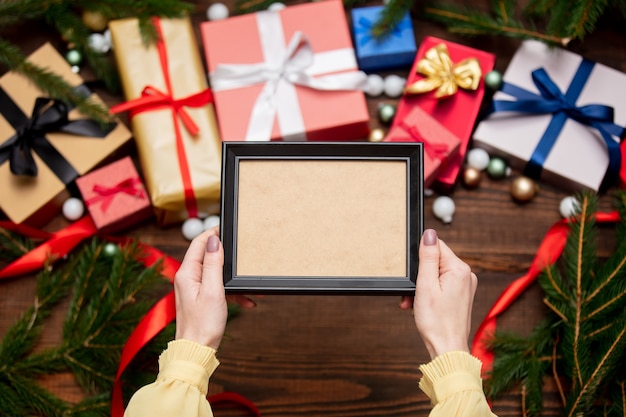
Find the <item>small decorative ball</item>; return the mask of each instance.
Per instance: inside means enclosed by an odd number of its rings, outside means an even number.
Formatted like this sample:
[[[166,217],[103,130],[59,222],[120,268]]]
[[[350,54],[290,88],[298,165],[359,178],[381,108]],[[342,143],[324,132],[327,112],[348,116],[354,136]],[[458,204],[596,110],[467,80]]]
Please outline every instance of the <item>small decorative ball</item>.
[[[364,89],[364,91],[368,96],[373,97],[377,97],[381,95],[384,91],[385,83],[383,77],[377,74],[368,75],[367,83]]]
[[[200,234],[204,231],[204,222],[198,218],[190,218],[185,220],[182,226],[182,233],[185,238],[190,241]]]
[[[104,35],[99,33],[91,33],[88,38],[87,41],[89,48],[98,53],[105,54],[110,50],[110,44]]]
[[[279,2],[276,2],[269,5],[267,10],[272,11],[278,11],[283,9],[287,6],[283,3]]]
[[[468,152],[467,157],[467,162],[469,166],[476,169],[480,171],[484,170],[489,166],[490,157],[486,150],[479,148],[473,148]]]
[[[394,105],[386,103],[380,103],[378,107],[378,117],[381,123],[387,125],[391,124],[396,113],[396,108]]]
[[[83,59],[82,54],[79,50],[75,49],[72,49],[68,50],[65,57],[67,62],[71,65],[80,65]]]
[[[579,204],[578,200],[572,196],[567,196],[560,201],[559,210],[562,217],[568,218],[576,214]]]
[[[455,212],[455,204],[452,198],[445,196],[439,196],[434,200],[433,205],[433,212],[435,216],[445,223],[451,223],[453,216]]]
[[[493,90],[498,90],[500,87],[502,83],[502,76],[499,71],[493,70],[485,74],[484,80],[487,87]]]
[[[113,48],[112,38],[111,31],[108,29],[104,31],[103,36],[104,36],[106,41],[110,48],[110,49],[114,49]]]
[[[406,79],[394,74],[392,74],[385,77],[384,82],[384,91],[385,95],[389,97],[394,98],[401,96],[403,92],[406,83]]]
[[[97,32],[101,32],[106,29],[108,24],[108,20],[105,16],[100,13],[96,11],[85,10],[82,14],[81,19],[85,26],[92,31]]]
[[[538,187],[536,183],[531,179],[525,176],[521,176],[512,181],[511,188],[511,194],[514,200],[518,202],[523,203],[531,201],[536,195],[538,191]]]
[[[387,5],[388,5],[391,0],[382,0],[382,4],[386,6]]]
[[[73,221],[77,220],[83,216],[84,212],[84,207],[83,203],[80,199],[72,197],[67,199],[64,203],[62,207],[62,212],[64,216],[67,220]]]
[[[225,4],[218,2],[211,4],[208,8],[206,13],[207,19],[213,21],[218,20],[222,20],[228,18],[229,14],[228,8]]]
[[[103,251],[102,249],[103,254],[109,257],[113,257],[114,256],[118,253],[120,249],[118,245],[114,244],[115,243],[107,242],[103,247]]]
[[[468,166],[463,171],[462,179],[463,183],[466,187],[471,189],[479,186],[481,181],[482,175],[482,171],[474,167]]]
[[[71,71],[76,74],[80,72],[80,67],[76,65],[72,66],[71,67]]]
[[[500,179],[506,177],[508,174],[508,167],[506,163],[502,158],[495,157],[491,158],[488,164],[487,169],[489,176],[495,179]]]
[[[369,135],[368,140],[371,142],[379,142],[383,140],[385,136],[385,132],[384,130],[379,128],[374,128],[376,129],[372,129]]]
[[[203,220],[204,230],[208,230],[220,225],[220,216],[216,215],[212,215],[207,217]]]
[[[427,189],[424,189],[424,196],[426,197],[430,197],[434,195],[434,193],[433,189],[429,188],[425,188]]]

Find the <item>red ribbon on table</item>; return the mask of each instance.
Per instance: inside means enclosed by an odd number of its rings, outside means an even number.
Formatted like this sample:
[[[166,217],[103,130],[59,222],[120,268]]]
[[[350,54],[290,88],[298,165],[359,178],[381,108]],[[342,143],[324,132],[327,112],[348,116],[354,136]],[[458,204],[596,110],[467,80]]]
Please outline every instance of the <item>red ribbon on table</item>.
[[[201,107],[213,102],[213,95],[209,88],[197,93],[178,99],[174,99],[168,64],[168,57],[159,18],[155,16],[152,21],[157,33],[156,45],[167,91],[165,92],[149,85],[144,88],[139,98],[113,106],[110,110],[112,114],[128,111],[130,119],[138,113],[166,108],[171,108],[176,141],[177,156],[184,189],[186,207],[190,218],[198,217],[197,203],[193,189],[190,170],[186,155],[183,139],[179,124],[179,119],[192,136],[197,135],[199,129],[184,107]]]
[[[97,228],[90,216],[86,216],[54,234],[11,222],[0,222],[0,227],[35,239],[46,239],[45,242],[8,265],[0,271],[0,279],[19,276],[37,271],[43,268],[47,262],[54,262],[68,254],[83,240],[97,235]],[[171,291],[158,301],[142,319],[130,335],[122,351],[118,368],[112,391],[111,417],[122,417],[124,413],[124,407],[122,393],[121,376],[136,354],[171,322],[175,319],[176,315],[174,291]],[[152,267],[157,261],[162,263],[161,274],[172,282],[176,273],[180,266],[180,262],[151,246],[138,243],[142,253],[140,260],[147,267]],[[208,397],[208,401],[212,404],[219,404],[227,402],[238,405],[247,410],[252,416],[261,417],[260,413],[255,405],[244,397],[234,392],[224,392]],[[106,239],[116,242],[123,246],[133,243],[134,239],[106,237]]]
[[[496,318],[506,310],[536,279],[541,272],[559,258],[564,248],[569,230],[570,219],[563,219],[554,224],[548,231],[541,243],[535,257],[526,273],[514,281],[502,292],[481,323],[474,337],[471,353],[483,362],[483,377],[492,369],[494,357],[493,353],[488,346],[496,330]],[[606,213],[601,212],[595,213],[595,220],[599,223],[611,223],[620,221],[619,213],[615,211]]]
[[[89,206],[98,202],[102,201],[102,207],[101,205],[102,213],[106,211],[112,202],[115,196],[119,193],[125,193],[131,196],[141,199],[145,198],[146,194],[141,186],[142,182],[139,178],[135,177],[126,179],[111,187],[107,187],[96,183],[93,188],[93,192],[97,194],[97,195],[85,201],[85,205]]]

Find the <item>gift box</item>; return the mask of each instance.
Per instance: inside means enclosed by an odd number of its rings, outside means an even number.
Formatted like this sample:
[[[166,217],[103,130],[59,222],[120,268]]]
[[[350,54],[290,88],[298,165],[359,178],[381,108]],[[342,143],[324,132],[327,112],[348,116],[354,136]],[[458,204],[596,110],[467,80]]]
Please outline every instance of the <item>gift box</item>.
[[[163,226],[182,221],[187,218],[218,212],[221,176],[221,145],[212,100],[200,54],[189,19],[152,19],[160,40],[147,46],[143,43],[137,18],[112,20],[109,25],[126,102],[111,109],[117,112],[129,110],[141,168],[159,224]]]
[[[409,94],[405,93],[399,101],[393,125],[402,121],[415,106],[420,107],[445,127],[461,141],[458,152],[449,158],[433,184],[439,188],[448,189],[454,185],[460,171],[484,95],[484,83],[481,78],[494,68],[495,58],[493,54],[455,43],[432,37],[426,37],[421,43],[413,66],[407,78],[407,89],[414,91]],[[450,77],[450,71],[445,68],[451,68],[454,76]],[[445,61],[449,65],[440,65]],[[445,80],[455,83],[441,82]]]
[[[216,21],[203,22],[200,26],[222,141],[308,140],[313,141],[341,141],[367,138],[369,131],[369,115],[363,91],[367,78],[358,68],[342,2],[338,0],[326,1],[289,6],[279,11],[264,11]]]
[[[526,175],[543,180],[573,191],[584,189],[600,190],[605,174],[614,179],[620,166],[619,142],[626,122],[626,107],[623,98],[626,93],[626,74],[601,64],[595,63],[567,50],[548,47],[537,41],[525,41],[520,45],[503,76],[503,86],[494,96],[493,113],[480,122],[474,134],[475,146],[482,147],[492,154],[506,157],[511,165],[524,171]]]
[[[420,142],[424,144],[423,168],[424,186],[429,188],[445,166],[447,160],[457,155],[460,147],[461,141],[444,126],[418,106],[415,106],[403,119],[394,124],[390,129],[384,140],[386,142]]]
[[[355,51],[359,68],[364,71],[369,72],[411,66],[414,61],[417,50],[412,22],[408,11],[390,32],[381,37],[374,37],[371,31],[380,18],[384,9],[383,5],[366,7],[354,8],[351,11],[352,29]]]
[[[131,138],[131,132],[121,123],[113,123],[109,126],[101,126],[93,120],[89,120],[71,105],[50,98],[29,79],[16,72],[9,72],[0,77],[0,191],[0,208],[12,222],[41,226],[59,210],[62,196],[67,196],[66,186],[111,155]],[[72,71],[70,66],[51,44],[45,43],[28,57],[28,61],[60,76],[80,94],[89,95],[93,101],[103,103],[85,87],[80,76]]]
[[[105,234],[115,233],[137,224],[153,215],[153,211],[148,194],[131,158],[127,156],[123,158],[84,175],[76,180],[76,184],[82,196],[87,209],[99,231]]]

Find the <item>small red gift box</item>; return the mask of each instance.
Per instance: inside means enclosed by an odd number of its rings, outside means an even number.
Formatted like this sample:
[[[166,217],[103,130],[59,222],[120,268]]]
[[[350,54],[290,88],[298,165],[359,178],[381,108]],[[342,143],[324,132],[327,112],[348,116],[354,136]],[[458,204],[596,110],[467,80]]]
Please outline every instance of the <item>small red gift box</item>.
[[[424,186],[429,188],[445,166],[447,159],[455,157],[458,153],[461,142],[458,137],[453,134],[444,126],[418,106],[414,106],[406,115],[402,120],[397,120],[390,129],[384,140],[386,142],[422,142],[424,145],[424,161],[423,166]]]
[[[137,224],[151,216],[153,212],[148,194],[133,162],[129,156],[93,171],[77,179],[76,184],[82,194],[85,205],[99,231],[107,234],[117,232]]]
[[[328,0],[286,7],[279,11],[264,11],[201,24],[201,31],[222,141],[308,140],[313,141],[336,141],[368,138],[369,130],[369,115],[363,91],[367,78],[364,72],[359,72],[343,5],[340,0]]]
[[[434,50],[441,49],[446,49],[453,69],[465,60],[472,59],[475,63],[475,67],[479,67],[476,82],[476,89],[465,89],[462,85],[452,94],[446,97],[438,97],[439,92],[437,88],[421,93],[403,95],[399,101],[393,126],[402,122],[413,108],[420,107],[445,127],[461,141],[458,152],[447,160],[435,181],[436,185],[444,189],[452,187],[455,183],[464,159],[465,155],[484,96],[484,83],[482,79],[486,73],[494,68],[495,58],[493,54],[433,37],[426,37],[421,43],[413,66],[407,80],[407,89],[420,80],[427,84],[434,80],[417,72],[418,68],[425,66],[431,69],[437,66],[438,62],[423,63],[431,58]],[[467,74],[459,74],[463,79]],[[434,62],[441,57],[435,56]],[[437,84],[433,82],[431,86]]]

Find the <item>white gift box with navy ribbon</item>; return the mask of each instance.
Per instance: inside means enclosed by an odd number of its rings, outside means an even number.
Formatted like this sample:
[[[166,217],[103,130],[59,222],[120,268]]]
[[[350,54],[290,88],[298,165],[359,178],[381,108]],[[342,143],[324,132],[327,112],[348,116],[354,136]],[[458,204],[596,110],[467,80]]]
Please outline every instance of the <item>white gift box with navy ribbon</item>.
[[[590,189],[597,191],[618,179],[621,164],[620,143],[626,119],[626,74],[599,63],[585,59],[579,55],[560,48],[551,48],[539,41],[524,41],[514,55],[503,77],[503,85],[493,98],[491,113],[479,123],[473,136],[474,146],[484,148],[494,156],[504,156],[512,166],[521,170],[528,176],[557,185],[571,191]]]

